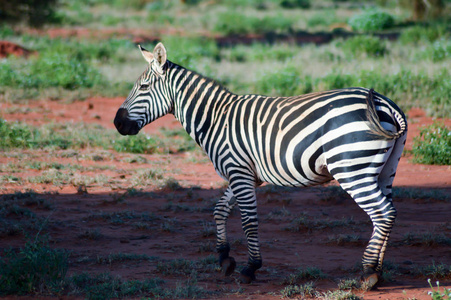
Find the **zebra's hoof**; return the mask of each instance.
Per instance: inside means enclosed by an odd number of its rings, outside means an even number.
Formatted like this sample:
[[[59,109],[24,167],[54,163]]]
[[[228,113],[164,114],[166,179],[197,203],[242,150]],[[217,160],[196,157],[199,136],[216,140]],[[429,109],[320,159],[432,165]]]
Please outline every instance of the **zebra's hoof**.
[[[361,280],[361,284],[362,288],[366,290],[370,290],[375,287],[375,286],[379,280],[379,276],[378,273],[374,272],[375,273],[367,273],[362,275]]]
[[[232,257],[228,257],[223,260],[222,259],[221,266],[222,272],[224,276],[230,276],[234,271],[236,267],[236,262],[234,258]]]
[[[256,280],[255,273],[255,271],[250,268],[246,267],[241,271],[240,276],[240,281],[245,284],[250,284],[251,282]]]

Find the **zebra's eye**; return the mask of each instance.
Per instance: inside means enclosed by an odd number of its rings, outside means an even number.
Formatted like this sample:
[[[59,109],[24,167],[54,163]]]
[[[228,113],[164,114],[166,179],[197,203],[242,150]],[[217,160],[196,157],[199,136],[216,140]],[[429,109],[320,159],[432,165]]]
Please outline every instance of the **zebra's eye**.
[[[148,90],[149,88],[149,84],[141,84],[140,88],[138,89],[143,90]]]

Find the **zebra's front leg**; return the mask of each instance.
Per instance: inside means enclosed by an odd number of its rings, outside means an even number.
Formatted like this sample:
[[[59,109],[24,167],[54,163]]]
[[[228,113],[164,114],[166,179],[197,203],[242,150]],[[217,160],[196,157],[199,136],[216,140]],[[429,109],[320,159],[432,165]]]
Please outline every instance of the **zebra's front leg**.
[[[221,198],[215,206],[214,215],[215,220],[217,228],[217,243],[216,248],[219,255],[219,263],[225,276],[230,276],[234,272],[236,265],[235,259],[229,256],[230,247],[227,239],[226,228],[227,220],[236,202],[233,196],[233,193],[229,187]]]
[[[250,283],[257,278],[255,276],[255,271],[261,268],[262,264],[258,236],[258,227],[257,206],[255,189],[256,185],[254,178],[250,178],[242,175],[233,178],[230,182],[230,187],[233,192],[240,210],[243,230],[245,234],[247,241],[249,256],[248,263],[241,272],[241,276],[240,278],[243,283]]]

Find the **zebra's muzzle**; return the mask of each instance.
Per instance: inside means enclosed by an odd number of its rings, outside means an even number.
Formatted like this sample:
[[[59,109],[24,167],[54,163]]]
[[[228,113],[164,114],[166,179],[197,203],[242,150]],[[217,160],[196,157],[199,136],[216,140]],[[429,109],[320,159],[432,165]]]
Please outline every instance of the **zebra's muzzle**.
[[[114,120],[114,124],[116,127],[119,133],[123,135],[135,135],[139,132],[140,128],[138,122],[129,119],[129,114],[127,110],[128,109],[120,108],[117,112],[117,113]]]

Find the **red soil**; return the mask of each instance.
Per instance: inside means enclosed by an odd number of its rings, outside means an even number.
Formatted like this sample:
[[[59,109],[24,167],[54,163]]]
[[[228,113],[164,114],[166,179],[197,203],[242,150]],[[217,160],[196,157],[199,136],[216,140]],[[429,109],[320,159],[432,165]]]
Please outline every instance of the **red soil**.
[[[23,47],[8,41],[0,41],[0,58],[4,58],[10,56],[10,55],[19,56],[23,56],[27,57],[31,54],[33,54],[36,52],[23,48]]]

